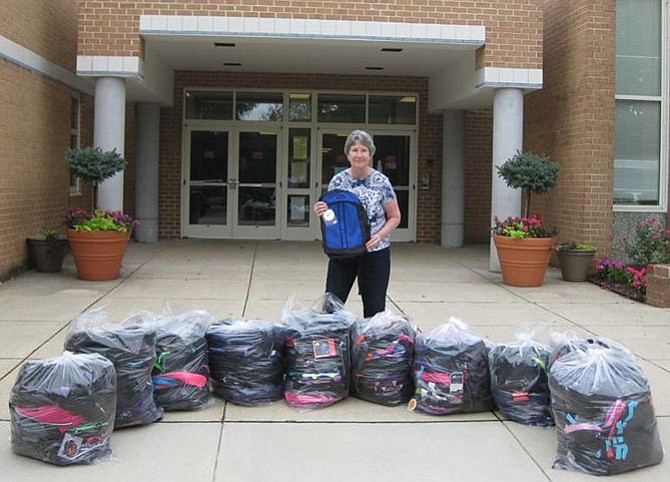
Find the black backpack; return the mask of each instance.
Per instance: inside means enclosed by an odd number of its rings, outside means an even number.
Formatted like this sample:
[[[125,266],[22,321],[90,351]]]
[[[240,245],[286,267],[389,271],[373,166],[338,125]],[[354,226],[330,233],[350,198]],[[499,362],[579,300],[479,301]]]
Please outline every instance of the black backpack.
[[[367,252],[365,245],[370,238],[370,226],[365,209],[357,196],[349,191],[335,189],[325,193],[320,200],[327,204],[332,213],[327,213],[321,216],[321,226],[324,252],[331,258],[346,258],[359,256]]]

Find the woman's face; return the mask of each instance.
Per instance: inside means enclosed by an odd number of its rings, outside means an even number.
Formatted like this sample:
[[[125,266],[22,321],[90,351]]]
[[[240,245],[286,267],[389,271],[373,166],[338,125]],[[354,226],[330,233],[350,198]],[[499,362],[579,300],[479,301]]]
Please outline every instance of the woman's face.
[[[357,169],[361,169],[370,165],[370,152],[368,148],[363,144],[359,141],[355,141],[349,150],[348,157],[351,167]]]

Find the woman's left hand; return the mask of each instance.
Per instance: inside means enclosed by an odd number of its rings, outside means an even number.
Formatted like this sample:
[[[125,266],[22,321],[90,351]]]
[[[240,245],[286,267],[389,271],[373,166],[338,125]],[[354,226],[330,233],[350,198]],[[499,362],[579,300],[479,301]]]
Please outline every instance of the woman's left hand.
[[[381,243],[382,239],[378,234],[376,234],[371,236],[370,240],[366,243],[366,248],[369,252],[371,250]]]

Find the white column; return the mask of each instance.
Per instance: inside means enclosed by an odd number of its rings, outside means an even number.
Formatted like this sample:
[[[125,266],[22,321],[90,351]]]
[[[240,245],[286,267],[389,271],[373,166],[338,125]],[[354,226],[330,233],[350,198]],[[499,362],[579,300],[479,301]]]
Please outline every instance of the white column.
[[[136,114],[136,129],[137,134],[136,145],[135,188],[135,217],[141,222],[135,232],[135,239],[140,242],[156,242],[158,238],[158,195],[159,173],[159,146],[160,108],[158,104],[152,103],[138,103]]]
[[[496,167],[501,165],[523,147],[523,90],[516,88],[501,88],[494,91],[493,120],[493,163],[492,186],[491,227],[494,217],[504,218],[510,216],[519,216],[521,207],[521,191],[507,187],[504,180],[498,176]],[[500,266],[495,246],[491,238],[490,245],[490,252],[489,271],[500,272]]]
[[[460,110],[448,110],[443,113],[443,149],[442,182],[442,212],[441,245],[445,247],[463,247],[464,195],[464,134],[465,112]]]
[[[124,155],[125,120],[125,79],[113,77],[101,77],[96,79],[95,92],[94,135],[94,146],[99,147],[104,151],[115,149],[119,154]],[[123,209],[123,170],[101,184],[98,189],[98,208],[117,211]]]

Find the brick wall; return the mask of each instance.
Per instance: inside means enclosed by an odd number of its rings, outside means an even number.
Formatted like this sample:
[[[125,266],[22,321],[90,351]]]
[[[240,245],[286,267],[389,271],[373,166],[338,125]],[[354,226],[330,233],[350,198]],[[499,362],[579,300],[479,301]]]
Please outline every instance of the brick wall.
[[[664,264],[648,265],[647,278],[646,303],[647,303],[653,306],[664,308],[670,307],[670,265]]]
[[[374,77],[335,75],[283,74],[196,72],[175,72],[174,106],[161,109],[159,203],[159,238],[177,238],[180,233],[180,197],[183,91],[184,87],[250,88],[323,90],[403,92],[417,92],[419,96],[419,109],[420,113],[418,165],[420,178],[425,169],[431,172],[431,189],[418,191],[418,213],[417,240],[424,242],[438,242],[440,238],[441,210],[441,176],[442,122],[441,115],[431,115],[427,113],[428,80],[424,78],[405,78],[378,76]]]
[[[78,25],[78,0],[70,0],[47,1],[43,0],[4,0],[1,5],[0,26],[0,34],[57,64],[69,70],[74,70],[76,62],[76,57]]]
[[[464,243],[488,243],[490,235],[489,233],[491,210],[492,168],[492,151],[493,119],[491,110],[467,112],[465,120],[465,171]]]
[[[79,55],[143,56],[143,45],[138,32],[140,15],[183,15],[212,16],[302,18],[308,19],[477,25],[486,25],[486,46],[477,53],[477,61],[480,66],[514,67],[521,68],[542,68],[542,32],[543,0],[472,1],[452,0],[383,0],[372,2],[343,2],[336,0],[240,0],[233,2],[223,2],[219,0],[194,0],[188,1],[158,0],[127,2],[92,0],[82,0],[80,4],[80,16]]]
[[[558,189],[535,199],[532,209],[544,212],[546,221],[558,229],[560,242],[571,240],[595,244],[600,255],[607,254],[611,248],[613,215],[612,208],[615,102],[615,0],[601,0],[590,2],[571,0],[557,0],[546,3],[544,39],[544,89],[525,97],[525,120],[524,145],[527,150],[546,154],[561,165]]]
[[[59,227],[68,203],[69,177],[63,156],[69,142],[70,89],[60,85],[0,59],[0,90],[3,100],[0,104],[0,130],[2,137],[0,144],[0,243],[0,281],[23,268],[27,259],[26,236],[39,234],[42,227]]]

